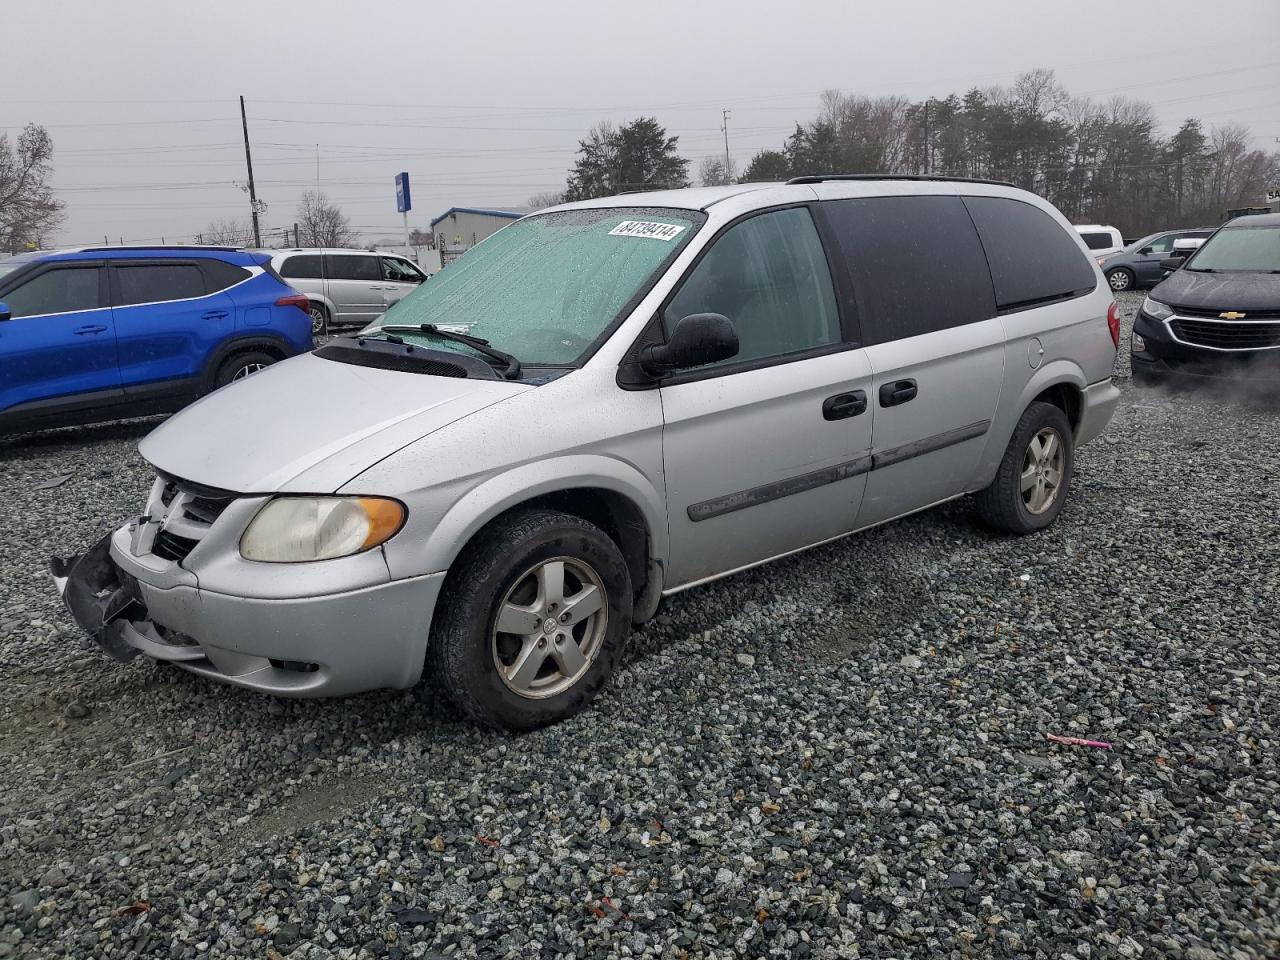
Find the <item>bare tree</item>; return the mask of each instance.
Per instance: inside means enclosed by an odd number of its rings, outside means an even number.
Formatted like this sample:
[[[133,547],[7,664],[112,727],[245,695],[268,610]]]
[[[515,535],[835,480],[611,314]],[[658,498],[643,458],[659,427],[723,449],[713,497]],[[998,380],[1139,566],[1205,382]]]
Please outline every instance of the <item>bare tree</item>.
[[[546,191],[535,194],[529,197],[527,201],[527,206],[532,210],[538,210],[560,204],[564,202],[564,190],[558,191]]]
[[[351,228],[348,220],[341,212],[339,208],[331,203],[323,193],[316,191],[308,191],[303,194],[297,213],[300,246],[317,247],[339,247],[350,246],[355,243],[356,233]]]
[[[42,246],[48,236],[63,220],[63,204],[54,198],[48,180],[52,174],[53,143],[44,127],[29,123],[18,137],[15,151],[11,145],[7,134],[0,134],[0,248],[10,251],[29,246]]]
[[[699,166],[698,179],[701,186],[714,186],[727,185],[735,182],[737,171],[731,158],[726,172],[725,158],[717,155],[710,155],[703,158]]]
[[[218,246],[247,246],[251,244],[253,239],[253,229],[250,223],[242,220],[228,219],[219,219],[210,222],[199,236],[202,243]]]

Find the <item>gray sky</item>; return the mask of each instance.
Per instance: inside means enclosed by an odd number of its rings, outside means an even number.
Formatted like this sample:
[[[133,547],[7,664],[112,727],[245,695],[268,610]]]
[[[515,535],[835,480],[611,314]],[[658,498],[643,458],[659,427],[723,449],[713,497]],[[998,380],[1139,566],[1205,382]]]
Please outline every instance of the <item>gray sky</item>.
[[[237,96],[246,95],[259,197],[267,202],[266,227],[291,225],[301,191],[316,186],[316,144],[320,145],[320,187],[343,208],[366,241],[401,234],[391,178],[408,169],[415,199],[410,225],[421,226],[451,205],[520,206],[532,194],[562,186],[579,139],[596,120],[655,115],[694,162],[723,149],[719,109],[730,107],[730,147],[736,163],[745,163],[760,147],[778,148],[797,121],[812,118],[822,89],[921,97],[1011,81],[1023,70],[1050,66],[1072,94],[1123,95],[1150,101],[1168,129],[1187,116],[1248,125],[1258,146],[1280,150],[1280,29],[1275,0],[1056,0],[854,2],[837,0],[604,3],[501,0],[453,3],[311,0],[227,0],[214,6],[148,0],[26,3],[5,3],[0,127],[12,135],[28,120],[47,125],[55,142],[56,187],[69,210],[59,243],[190,240],[213,219],[248,217]]]

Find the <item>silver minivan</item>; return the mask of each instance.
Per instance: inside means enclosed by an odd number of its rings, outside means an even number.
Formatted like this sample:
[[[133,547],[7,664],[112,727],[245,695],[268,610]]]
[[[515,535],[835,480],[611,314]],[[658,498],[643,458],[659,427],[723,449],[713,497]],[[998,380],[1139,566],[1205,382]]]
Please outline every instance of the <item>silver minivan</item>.
[[[412,291],[428,277],[415,263],[400,255],[386,252],[329,248],[297,248],[272,252],[271,265],[286,283],[309,298],[314,335],[324,335],[331,326],[367,325],[387,309]]]
[[[569,204],[526,217],[494,234],[364,329],[215,393],[162,424],[139,445],[157,475],[138,517],[78,556],[51,563],[63,596],[79,624],[120,660],[142,653],[218,680],[278,695],[309,696],[414,686],[427,673],[476,720],[522,730],[572,715],[591,700],[613,672],[633,625],[652,617],[664,596],[964,495],[974,495],[977,515],[998,529],[1026,535],[1052,524],[1069,497],[1075,450],[1104,430],[1120,395],[1110,379],[1120,331],[1112,296],[1078,234],[1047,201],[1007,185],[935,178],[806,177],[791,181],[628,195]]]

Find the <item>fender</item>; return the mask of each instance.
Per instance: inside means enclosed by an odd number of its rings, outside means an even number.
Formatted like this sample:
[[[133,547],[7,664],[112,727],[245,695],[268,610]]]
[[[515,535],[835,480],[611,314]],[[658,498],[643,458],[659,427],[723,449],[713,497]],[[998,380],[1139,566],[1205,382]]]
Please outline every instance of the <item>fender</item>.
[[[624,461],[599,455],[587,454],[566,456],[524,464],[490,478],[469,491],[451,506],[435,526],[423,550],[413,559],[412,568],[397,569],[400,565],[390,550],[387,555],[393,579],[420,573],[446,571],[462,549],[484,525],[505,511],[538,496],[580,488],[604,489],[626,497],[639,508],[645,522],[651,548],[651,559],[666,563],[669,544],[664,495],[639,470]],[[411,558],[399,558],[403,563]]]
[[[286,359],[295,355],[295,350],[283,337],[276,334],[275,333],[234,334],[215,348],[206,364],[202,378],[203,382],[202,393],[208,393],[214,389],[214,378],[223,361],[236,352],[267,347],[280,352]]]
[[[1034,398],[1048,388],[1066,383],[1079,391],[1084,390],[1088,382],[1081,367],[1072,360],[1060,358],[1049,362],[1037,369],[1023,387],[1016,401],[1006,402],[1002,395],[996,416],[989,431],[987,443],[979,463],[970,491],[983,489],[994,479],[1017,422]]]

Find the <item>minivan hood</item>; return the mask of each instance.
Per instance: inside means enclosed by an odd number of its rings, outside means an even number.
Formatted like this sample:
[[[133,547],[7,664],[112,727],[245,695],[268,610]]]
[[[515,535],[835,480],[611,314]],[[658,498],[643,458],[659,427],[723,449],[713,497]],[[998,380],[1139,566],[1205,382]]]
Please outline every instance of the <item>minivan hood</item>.
[[[1152,299],[1172,307],[1180,307],[1201,311],[1280,311],[1280,274],[1272,274],[1249,272],[1225,273],[1203,273],[1178,269],[1149,292]]]
[[[139,449],[144,458],[163,472],[200,484],[240,493],[323,493],[335,491],[362,471],[415,440],[494,403],[531,389],[530,385],[501,381],[442,377],[356,366],[305,354],[274,365],[246,379],[218,390],[169,419],[142,440]]]

